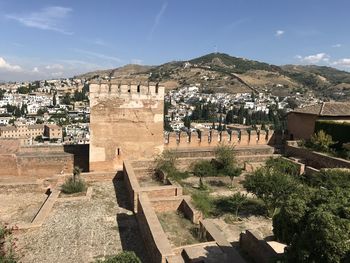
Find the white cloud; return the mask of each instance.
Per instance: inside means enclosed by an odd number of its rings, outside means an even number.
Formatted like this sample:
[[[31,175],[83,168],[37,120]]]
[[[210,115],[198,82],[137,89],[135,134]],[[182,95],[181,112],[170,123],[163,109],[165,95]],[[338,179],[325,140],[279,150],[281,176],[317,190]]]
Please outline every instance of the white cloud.
[[[342,58],[344,59],[340,59],[332,63],[332,65],[336,66],[345,67],[350,67],[350,58]]]
[[[39,71],[38,67],[34,67],[32,71],[32,72],[37,73],[39,73]]]
[[[338,48],[342,47],[342,44],[335,44],[331,46],[334,48]]]
[[[121,62],[123,61],[119,58],[113,56],[109,56],[104,54],[99,53],[85,50],[79,49],[74,49],[74,51],[84,54],[85,54],[89,56],[95,57],[105,60],[109,60],[117,62]]]
[[[154,32],[158,26],[162,17],[166,10],[168,3],[166,2],[164,2],[161,7],[161,8],[157,14],[154,19],[154,22],[150,31],[149,35],[149,39],[152,39]]]
[[[285,34],[285,31],[283,30],[278,30],[275,32],[275,36],[278,37],[283,36],[281,35]]]
[[[22,68],[20,66],[16,65],[12,65],[5,60],[4,58],[0,57],[0,70],[2,69],[6,71],[16,72],[17,70],[17,72],[22,70]]]
[[[27,27],[37,28],[38,29],[55,31],[60,33],[70,35],[74,33],[64,30],[60,25],[65,18],[72,12],[72,9],[67,7],[51,6],[52,7],[47,7],[40,10],[40,11],[23,14],[14,14],[6,15],[7,18],[14,20]]]
[[[45,66],[45,69],[50,70],[62,70],[65,68],[60,64],[51,64],[53,65],[49,65]]]
[[[329,60],[330,56],[325,53],[317,53],[319,54],[311,55],[303,57],[299,55],[298,55],[295,57],[301,61],[301,62],[305,63],[316,64],[322,62],[329,62]]]

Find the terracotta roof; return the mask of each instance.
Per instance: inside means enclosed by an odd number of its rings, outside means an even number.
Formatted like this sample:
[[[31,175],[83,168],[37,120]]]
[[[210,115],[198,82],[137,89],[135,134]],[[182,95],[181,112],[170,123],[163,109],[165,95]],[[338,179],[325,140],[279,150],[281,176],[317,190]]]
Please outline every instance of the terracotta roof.
[[[324,102],[321,104],[312,105],[297,109],[292,112],[298,113],[302,113],[315,115],[324,116],[350,116],[350,103],[348,102]]]

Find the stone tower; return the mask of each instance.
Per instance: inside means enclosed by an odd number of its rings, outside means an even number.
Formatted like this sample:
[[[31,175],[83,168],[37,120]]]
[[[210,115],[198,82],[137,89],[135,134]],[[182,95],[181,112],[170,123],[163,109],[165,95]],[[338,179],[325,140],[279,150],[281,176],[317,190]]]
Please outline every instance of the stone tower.
[[[90,83],[90,171],[114,171],[122,165],[123,160],[128,159],[135,159],[150,158],[162,151],[163,147],[163,118],[164,96],[164,88],[157,85],[127,84],[122,84],[112,81]]]

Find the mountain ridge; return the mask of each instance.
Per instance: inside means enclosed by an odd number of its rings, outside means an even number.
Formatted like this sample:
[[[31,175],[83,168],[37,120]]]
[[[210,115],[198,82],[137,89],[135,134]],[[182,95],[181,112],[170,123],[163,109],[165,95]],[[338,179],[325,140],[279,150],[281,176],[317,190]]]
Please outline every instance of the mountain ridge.
[[[149,81],[162,83],[167,88],[174,88],[186,85],[192,85],[197,84],[204,90],[208,89],[218,91],[235,93],[240,92],[270,92],[277,95],[285,95],[297,92],[303,93],[312,92],[319,96],[331,99],[342,100],[350,98],[350,72],[345,71],[326,66],[308,65],[285,65],[279,66],[249,59],[236,57],[221,53],[211,53],[185,61],[174,61],[165,63],[157,66],[135,65],[127,65],[119,68],[101,71],[96,71],[83,74],[75,77],[91,79],[96,78],[108,78],[112,77],[121,81],[138,81],[142,82]]]

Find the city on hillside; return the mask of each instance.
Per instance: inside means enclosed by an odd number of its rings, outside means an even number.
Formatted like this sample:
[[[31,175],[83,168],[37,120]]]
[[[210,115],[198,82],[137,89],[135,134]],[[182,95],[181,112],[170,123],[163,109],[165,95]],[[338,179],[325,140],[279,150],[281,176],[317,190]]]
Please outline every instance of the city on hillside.
[[[349,1],[276,1],[215,1],[184,0],[124,1],[0,0],[0,263],[350,263],[350,68]]]

